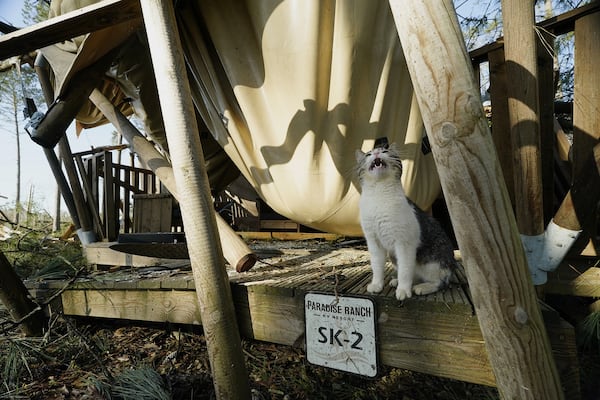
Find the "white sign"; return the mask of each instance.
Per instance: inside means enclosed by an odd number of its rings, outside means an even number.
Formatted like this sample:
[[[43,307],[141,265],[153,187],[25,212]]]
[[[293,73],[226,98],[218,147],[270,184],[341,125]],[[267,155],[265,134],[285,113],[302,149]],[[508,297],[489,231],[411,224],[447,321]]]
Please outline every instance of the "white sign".
[[[306,356],[310,363],[374,378],[377,374],[377,354],[375,324],[376,319],[374,301],[368,298],[340,296],[312,293],[307,293],[305,297]]]

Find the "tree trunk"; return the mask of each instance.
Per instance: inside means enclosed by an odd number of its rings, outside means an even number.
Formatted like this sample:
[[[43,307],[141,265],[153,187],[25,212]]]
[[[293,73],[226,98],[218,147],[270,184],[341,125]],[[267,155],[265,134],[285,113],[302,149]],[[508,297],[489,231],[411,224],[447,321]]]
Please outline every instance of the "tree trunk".
[[[172,3],[160,0],[142,0],[141,4],[163,117],[184,224],[203,326],[206,338],[214,385],[217,399],[250,399],[250,389],[230,287],[223,259],[204,161],[184,60]]]
[[[21,280],[16,273],[3,253],[0,251],[0,301],[5,305],[14,321],[19,322],[22,330],[27,336],[41,336],[46,322],[42,310],[36,308],[38,307],[29,296],[28,291]]]
[[[500,394],[504,399],[562,399],[563,395],[549,342],[531,279],[512,208],[482,106],[479,92],[474,80],[471,65],[451,0],[425,2],[389,0],[419,105],[428,134],[462,257],[476,311]]]

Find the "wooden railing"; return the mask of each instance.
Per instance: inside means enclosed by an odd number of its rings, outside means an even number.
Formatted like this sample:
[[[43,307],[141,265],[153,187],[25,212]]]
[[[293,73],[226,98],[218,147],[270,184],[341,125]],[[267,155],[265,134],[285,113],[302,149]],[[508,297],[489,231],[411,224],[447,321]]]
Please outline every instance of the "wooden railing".
[[[87,208],[92,216],[96,233],[103,239],[109,241],[115,241],[120,232],[125,233],[132,232],[133,226],[133,194],[157,194],[161,192],[161,184],[151,170],[121,164],[113,161],[113,152],[123,150],[126,145],[99,148],[74,154],[74,158],[79,171]]]
[[[541,163],[544,211],[544,220],[546,224],[557,212],[569,187],[565,188],[564,181],[574,184],[584,175],[599,174],[589,170],[587,160],[592,147],[598,142],[600,134],[597,128],[600,124],[599,106],[598,101],[600,97],[600,83],[596,69],[599,63],[596,39],[597,25],[600,14],[600,0],[587,5],[538,23],[538,88],[541,149]],[[506,183],[513,205],[524,200],[515,197],[514,182],[520,179],[519,175],[531,172],[515,170],[508,115],[507,81],[512,78],[506,74],[503,37],[496,41],[470,52],[470,57],[478,79],[484,63],[488,63],[489,73],[489,90],[491,105],[491,119],[492,135]],[[574,59],[575,70],[573,104],[555,103],[555,85],[554,56],[548,49],[554,49],[554,37],[574,31],[576,47]],[[574,143],[570,151],[573,156],[572,160],[566,160],[563,153],[562,159],[557,159],[555,150],[557,141],[564,146],[566,142],[554,115],[561,112],[556,106],[563,110],[569,110],[573,113]],[[572,166],[565,168],[564,162],[572,161]],[[589,209],[595,209],[591,204]]]

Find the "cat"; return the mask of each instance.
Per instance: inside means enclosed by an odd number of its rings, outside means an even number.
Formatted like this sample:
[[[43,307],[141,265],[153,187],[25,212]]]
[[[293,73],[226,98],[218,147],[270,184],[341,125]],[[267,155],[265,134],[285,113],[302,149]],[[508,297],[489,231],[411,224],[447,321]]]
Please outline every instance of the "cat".
[[[395,295],[399,301],[412,297],[413,292],[417,295],[427,295],[446,287],[456,266],[452,243],[437,220],[423,211],[406,197],[401,181],[403,169],[398,149],[395,144],[386,144],[366,153],[356,150],[358,180],[361,187],[361,196],[359,202],[360,221],[371,258],[372,279],[366,290],[371,293],[380,293],[384,286],[385,264],[389,256],[397,271],[397,278],[391,280],[390,285],[396,287]]]

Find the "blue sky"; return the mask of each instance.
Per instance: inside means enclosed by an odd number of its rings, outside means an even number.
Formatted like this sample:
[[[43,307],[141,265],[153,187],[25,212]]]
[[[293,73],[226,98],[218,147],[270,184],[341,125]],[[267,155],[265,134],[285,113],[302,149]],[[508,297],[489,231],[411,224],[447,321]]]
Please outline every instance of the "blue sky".
[[[23,1],[21,0],[0,0],[0,20],[17,25],[22,25],[21,12]]]

